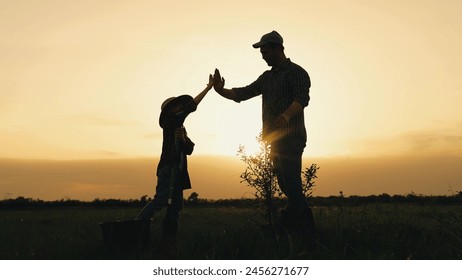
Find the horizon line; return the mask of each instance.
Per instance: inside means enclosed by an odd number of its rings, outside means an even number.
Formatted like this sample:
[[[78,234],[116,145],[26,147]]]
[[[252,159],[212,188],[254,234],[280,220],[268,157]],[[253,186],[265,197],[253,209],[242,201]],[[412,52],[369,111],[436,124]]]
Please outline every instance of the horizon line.
[[[413,153],[404,153],[400,154],[388,154],[380,155],[376,154],[372,155],[361,154],[339,155],[321,155],[317,156],[303,155],[302,160],[311,159],[332,160],[351,159],[364,160],[371,159],[383,159],[406,158],[439,158],[443,157],[462,158],[462,155],[447,153],[419,153],[421,154]],[[161,155],[152,155],[140,156],[134,155],[136,156],[125,156],[103,157],[70,157],[66,158],[57,157],[53,158],[39,157],[0,157],[0,161],[56,161],[54,162],[63,161],[108,161],[115,160],[113,161],[126,160],[146,160],[159,159]],[[213,158],[223,158],[240,160],[238,155],[233,156],[224,154],[196,154],[188,157],[188,159],[193,160],[196,158],[202,158],[206,157]]]

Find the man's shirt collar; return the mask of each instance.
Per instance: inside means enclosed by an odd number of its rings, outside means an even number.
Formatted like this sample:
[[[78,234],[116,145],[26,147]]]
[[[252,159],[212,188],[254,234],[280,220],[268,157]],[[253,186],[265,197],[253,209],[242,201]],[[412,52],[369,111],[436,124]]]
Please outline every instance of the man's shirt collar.
[[[280,66],[276,67],[272,67],[271,71],[277,72],[285,68],[291,63],[290,58],[286,58],[285,60]]]

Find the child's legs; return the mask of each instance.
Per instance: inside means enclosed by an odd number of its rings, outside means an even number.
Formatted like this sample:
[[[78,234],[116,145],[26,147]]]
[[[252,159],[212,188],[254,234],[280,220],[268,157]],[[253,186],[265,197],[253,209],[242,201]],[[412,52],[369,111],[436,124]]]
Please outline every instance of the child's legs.
[[[181,186],[175,188],[172,195],[172,203],[167,206],[167,210],[163,226],[163,234],[174,237],[176,235],[179,225],[180,212],[183,206],[183,190]]]
[[[143,220],[147,219],[151,219],[155,213],[162,209],[167,203],[169,197],[169,193],[171,172],[171,167],[167,166],[159,170],[158,175],[158,180],[156,188],[156,193],[154,197],[141,211],[138,215],[136,219],[140,219]]]

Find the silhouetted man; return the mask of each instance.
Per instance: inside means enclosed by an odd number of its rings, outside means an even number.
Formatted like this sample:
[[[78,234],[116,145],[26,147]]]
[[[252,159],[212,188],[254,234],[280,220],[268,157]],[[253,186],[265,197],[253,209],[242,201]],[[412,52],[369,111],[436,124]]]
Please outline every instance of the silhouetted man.
[[[283,39],[279,33],[273,31],[262,36],[260,41],[252,45],[255,49],[259,47],[262,57],[272,69],[266,71],[255,81],[248,86],[229,89],[224,88],[225,79],[221,77],[219,70],[215,69],[214,82],[214,90],[225,98],[240,102],[262,94],[262,103],[263,139],[271,144],[271,158],[277,175],[279,186],[288,199],[288,206],[282,213],[281,224],[289,230],[300,230],[314,235],[315,229],[313,216],[303,193],[301,177],[302,155],[307,138],[304,120],[304,109],[310,101],[309,90],[311,84],[308,73],[301,67],[285,56],[284,52]]]

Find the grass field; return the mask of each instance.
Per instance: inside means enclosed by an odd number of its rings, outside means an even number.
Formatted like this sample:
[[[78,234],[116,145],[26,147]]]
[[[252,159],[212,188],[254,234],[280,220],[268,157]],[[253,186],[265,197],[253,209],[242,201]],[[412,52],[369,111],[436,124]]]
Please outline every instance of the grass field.
[[[178,259],[319,259],[323,260],[344,259],[372,260],[395,259],[462,259],[462,206],[426,206],[404,203],[372,203],[359,206],[348,206],[314,207],[313,210],[318,229],[319,236],[311,246],[306,246],[304,241],[288,234],[278,234],[276,230],[270,227],[263,227],[264,221],[256,211],[247,207],[185,207],[182,213],[178,244]],[[50,208],[31,210],[0,210],[0,260],[13,259],[92,260],[120,258],[109,254],[103,245],[99,222],[129,219],[133,218],[140,209],[134,208],[110,208],[73,207],[69,208]],[[163,258],[159,253],[159,223],[162,213],[158,214],[151,228],[151,243],[146,254],[140,258],[155,259]]]

